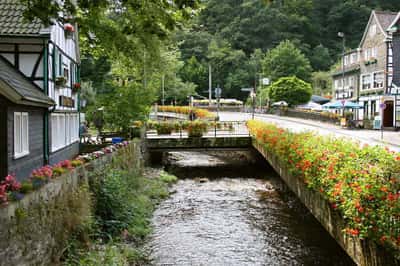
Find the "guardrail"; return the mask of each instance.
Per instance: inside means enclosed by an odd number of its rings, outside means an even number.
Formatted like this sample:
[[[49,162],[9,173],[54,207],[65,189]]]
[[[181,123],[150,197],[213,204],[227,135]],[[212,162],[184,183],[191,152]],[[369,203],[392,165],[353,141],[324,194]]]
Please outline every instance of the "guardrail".
[[[201,137],[208,138],[227,137],[231,137],[250,136],[249,132],[246,125],[246,121],[223,121],[211,122],[201,121],[206,125],[206,129],[203,130]],[[164,129],[170,125],[172,129],[171,132],[165,132],[166,130],[162,133],[158,132],[164,130],[156,130],[157,126],[146,125],[146,131],[145,138],[189,138],[189,134],[192,128],[198,125],[196,121],[193,122],[189,121],[178,121],[172,122],[164,121],[162,122],[157,122],[160,128],[163,127]]]

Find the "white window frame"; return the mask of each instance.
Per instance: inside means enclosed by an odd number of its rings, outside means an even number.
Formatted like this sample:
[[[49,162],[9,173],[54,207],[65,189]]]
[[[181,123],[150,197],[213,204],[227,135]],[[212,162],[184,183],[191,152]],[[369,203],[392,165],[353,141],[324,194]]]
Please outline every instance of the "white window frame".
[[[377,31],[377,27],[375,23],[374,25],[371,26],[370,31],[369,33],[372,38],[375,34],[376,36]]]
[[[363,75],[359,78],[361,78],[361,90],[368,90],[372,88],[373,86],[373,84],[371,74],[367,74]],[[369,77],[369,83],[364,83],[364,77],[368,77],[367,76]],[[369,88],[364,88],[364,85],[368,84],[369,84]]]
[[[345,55],[347,56],[344,56],[344,64],[345,66],[349,65],[349,55]]]
[[[79,114],[75,113],[54,113],[51,115],[52,123],[51,146],[52,153],[53,152],[60,150],[75,142],[79,141]]]
[[[14,112],[14,159],[16,159],[29,155],[29,116],[28,112]]]
[[[377,47],[373,47],[371,50],[371,58],[377,58]]]
[[[375,72],[372,74],[373,80],[373,88],[376,89],[380,89],[384,88],[384,81],[385,77],[384,76],[384,72],[382,71],[378,71],[380,72]],[[382,76],[381,86],[375,86],[376,82],[375,80],[375,76],[379,74],[383,75]]]

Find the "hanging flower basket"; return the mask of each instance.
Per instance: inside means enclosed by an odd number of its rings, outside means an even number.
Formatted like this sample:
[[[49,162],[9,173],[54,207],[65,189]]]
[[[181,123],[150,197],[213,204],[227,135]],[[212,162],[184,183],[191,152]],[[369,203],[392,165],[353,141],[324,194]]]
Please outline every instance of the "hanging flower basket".
[[[75,32],[75,29],[73,25],[69,23],[65,23],[67,24],[64,24],[64,30],[67,32],[71,33]]]
[[[80,87],[81,89],[81,84],[77,82],[78,83],[74,83],[72,87],[72,90],[75,92],[79,91]]]

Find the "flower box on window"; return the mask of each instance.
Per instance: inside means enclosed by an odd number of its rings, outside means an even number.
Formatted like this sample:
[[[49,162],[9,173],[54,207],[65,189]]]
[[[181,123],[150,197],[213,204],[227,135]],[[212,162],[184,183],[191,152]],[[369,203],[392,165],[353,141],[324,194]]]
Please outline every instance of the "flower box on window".
[[[66,84],[67,80],[65,76],[57,76],[55,80],[55,84],[59,86],[64,85]]]
[[[364,62],[365,65],[369,65],[376,64],[377,63],[377,59],[376,58],[372,58]]]

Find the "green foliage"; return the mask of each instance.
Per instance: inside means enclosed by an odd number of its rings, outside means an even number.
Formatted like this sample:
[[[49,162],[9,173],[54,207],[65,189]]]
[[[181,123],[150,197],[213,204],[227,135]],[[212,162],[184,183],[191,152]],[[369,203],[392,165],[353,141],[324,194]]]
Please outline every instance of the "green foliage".
[[[163,172],[160,173],[160,180],[168,184],[176,183],[178,180],[178,178],[176,176],[169,174],[168,173],[163,171]]]
[[[91,188],[93,196],[93,222],[85,225],[74,236],[70,241],[67,249],[68,253],[64,261],[64,265],[148,265],[147,255],[140,247],[145,237],[151,232],[150,219],[157,202],[169,196],[168,188],[169,184],[176,182],[177,178],[164,172],[159,172],[159,175],[151,173],[151,177],[143,176],[134,169],[117,159],[114,163],[112,169],[107,169],[96,178],[92,180]],[[80,237],[83,233],[90,235],[90,239]]]
[[[314,94],[323,96],[326,95],[331,95],[332,93],[332,82],[331,73],[329,72],[314,72],[313,71],[311,81],[312,79],[313,92]]]
[[[333,62],[333,61],[330,54],[329,53],[329,49],[325,47],[322,45],[317,45],[312,51],[310,57],[310,61],[313,68],[314,69],[324,71],[328,71],[331,66]]]
[[[165,122],[159,122],[161,123],[157,123],[156,126],[155,125],[158,134],[171,134],[175,127],[173,123]]]
[[[286,78],[281,78],[277,81],[272,84],[269,89],[269,97],[272,102],[285,101],[291,106],[307,103],[311,98],[312,93],[312,89],[310,84],[305,82],[301,80],[296,77],[284,77]]]
[[[342,30],[346,35],[346,47],[351,48],[356,48],[360,41],[372,9],[398,11],[400,7],[400,2],[392,0],[373,1],[355,0],[314,0],[278,1],[230,0],[208,0],[205,4],[198,17],[193,19],[189,29],[184,29],[176,34],[176,39],[182,54],[182,59],[187,63],[193,55],[201,65],[202,71],[198,73],[191,71],[192,75],[185,75],[184,80],[193,82],[198,85],[198,93],[207,96],[205,90],[208,86],[206,73],[203,72],[210,62],[213,69],[213,89],[218,85],[223,88],[224,96],[245,99],[248,95],[239,92],[241,87],[253,87],[261,69],[252,67],[251,54],[258,48],[264,54],[283,41],[289,40],[297,47],[310,62],[312,69],[308,66],[305,76],[297,76],[303,80],[310,81],[311,72],[327,71],[332,63],[338,59],[342,50],[342,39],[337,37],[337,32]],[[298,72],[290,69],[299,63],[289,61],[282,71],[285,72],[288,66],[290,74],[285,73],[278,77],[294,75]],[[228,54],[237,55],[231,64],[224,59]],[[244,52],[245,57],[237,56]],[[213,42],[219,44],[211,46]]]
[[[283,41],[276,47],[268,52],[265,57],[263,63],[264,74],[268,77],[273,81],[277,81],[279,78],[293,76],[297,77],[302,80],[309,81],[310,79],[312,69],[308,60],[301,52],[292,42],[288,41]]]

